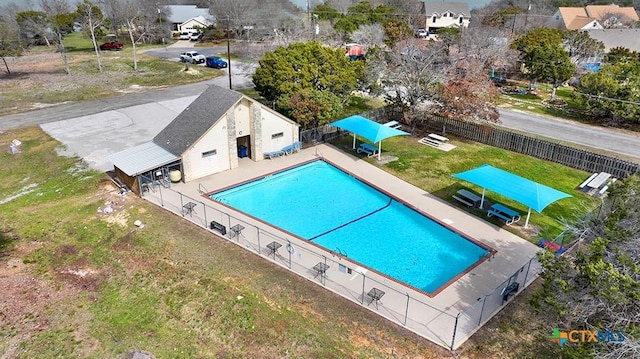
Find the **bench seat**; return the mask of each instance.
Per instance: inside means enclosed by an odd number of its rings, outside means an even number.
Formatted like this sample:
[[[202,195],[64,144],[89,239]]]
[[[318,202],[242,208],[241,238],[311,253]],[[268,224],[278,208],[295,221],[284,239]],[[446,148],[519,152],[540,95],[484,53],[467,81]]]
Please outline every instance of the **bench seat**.
[[[460,189],[452,197],[453,198],[462,203],[470,207],[474,207],[479,206],[479,202],[481,201],[481,197],[475,194],[474,193],[464,189]]]
[[[516,211],[513,210],[501,204],[497,203],[493,204],[487,212],[488,217],[494,216],[504,220],[507,225],[509,225],[520,220],[520,214]]]
[[[474,204],[463,198],[456,195],[454,195],[451,197],[458,201],[468,206],[469,207],[473,207],[474,205]]]
[[[366,153],[368,157],[370,157],[377,154],[378,152],[378,148],[370,144],[366,143],[363,143],[359,145],[357,149],[357,153]]]
[[[385,123],[382,125],[396,129],[401,129],[402,125],[397,121],[392,121]]]
[[[444,143],[439,141],[426,137],[419,140],[417,141],[420,143],[434,147],[438,147]]]

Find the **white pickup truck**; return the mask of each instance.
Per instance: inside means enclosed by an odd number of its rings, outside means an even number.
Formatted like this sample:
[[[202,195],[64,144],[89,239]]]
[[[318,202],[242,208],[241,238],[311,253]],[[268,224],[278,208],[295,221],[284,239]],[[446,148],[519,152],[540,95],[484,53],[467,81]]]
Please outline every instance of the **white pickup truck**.
[[[181,54],[180,57],[181,62],[188,62],[194,64],[204,63],[206,60],[205,56],[196,51],[189,51]]]

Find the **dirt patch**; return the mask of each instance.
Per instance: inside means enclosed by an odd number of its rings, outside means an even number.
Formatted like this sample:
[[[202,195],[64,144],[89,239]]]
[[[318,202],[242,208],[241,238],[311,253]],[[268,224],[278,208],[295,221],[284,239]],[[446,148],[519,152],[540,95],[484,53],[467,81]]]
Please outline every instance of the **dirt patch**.
[[[127,227],[130,216],[128,212],[124,210],[127,206],[131,206],[133,201],[135,201],[135,194],[129,192],[121,193],[119,188],[116,188],[108,179],[100,183],[99,189],[96,195],[97,198],[106,198],[105,202],[97,210],[98,216],[109,223],[117,224],[123,227]]]
[[[96,60],[96,73],[89,76],[84,72],[72,71],[69,75],[65,73],[64,64],[61,55],[51,50],[44,49],[37,52],[26,52],[24,56],[7,58],[7,63],[12,74],[5,73],[4,71],[0,77],[7,88],[20,89],[28,89],[41,86],[50,91],[66,91],[92,85],[96,86],[108,82],[112,78],[113,74],[109,73],[98,73]],[[69,65],[72,67],[88,60],[92,55],[87,54],[79,55],[74,54],[73,56],[68,56]]]
[[[64,285],[54,285],[49,281],[31,274],[31,265],[25,264],[23,258],[40,247],[42,243],[36,242],[24,242],[18,244],[11,253],[11,258],[0,262],[0,293],[2,293],[2,301],[0,301],[0,325],[2,336],[8,340],[6,349],[3,356],[8,358],[16,356],[20,343],[27,341],[36,333],[46,330],[51,326],[51,316],[47,314],[50,308],[55,308],[61,303],[67,303],[73,299],[75,292],[72,288]]]

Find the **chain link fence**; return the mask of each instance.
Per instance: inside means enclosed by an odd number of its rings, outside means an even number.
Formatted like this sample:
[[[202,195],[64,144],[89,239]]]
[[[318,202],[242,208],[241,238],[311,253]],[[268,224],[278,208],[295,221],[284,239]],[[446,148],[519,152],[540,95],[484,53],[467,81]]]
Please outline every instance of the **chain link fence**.
[[[351,301],[375,311],[380,315],[450,350],[456,349],[518,293],[535,279],[540,271],[540,266],[535,257],[531,258],[511,277],[479,298],[476,303],[465,308],[440,308],[428,303],[431,299],[424,293],[362,267],[348,258],[346,253],[339,251],[329,251],[311,242],[277,230],[235,214],[229,210],[217,209],[206,203],[204,198],[192,198],[170,188],[159,187],[156,191],[143,192],[144,198],[173,212],[223,238],[259,255],[263,258],[292,271],[304,278],[317,283]],[[513,283],[518,283],[515,289]]]

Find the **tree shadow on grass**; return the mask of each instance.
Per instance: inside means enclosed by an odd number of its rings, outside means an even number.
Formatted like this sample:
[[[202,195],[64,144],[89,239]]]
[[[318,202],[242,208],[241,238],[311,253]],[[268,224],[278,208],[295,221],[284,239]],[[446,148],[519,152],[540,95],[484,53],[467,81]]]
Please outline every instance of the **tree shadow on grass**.
[[[0,80],[19,79],[28,78],[30,74],[31,73],[25,72],[17,71],[12,71],[11,73],[7,73],[5,68],[4,72],[0,74]]]
[[[4,257],[4,256],[8,255],[9,250],[10,250],[18,239],[17,237],[9,233],[1,232],[0,233],[0,258]]]

